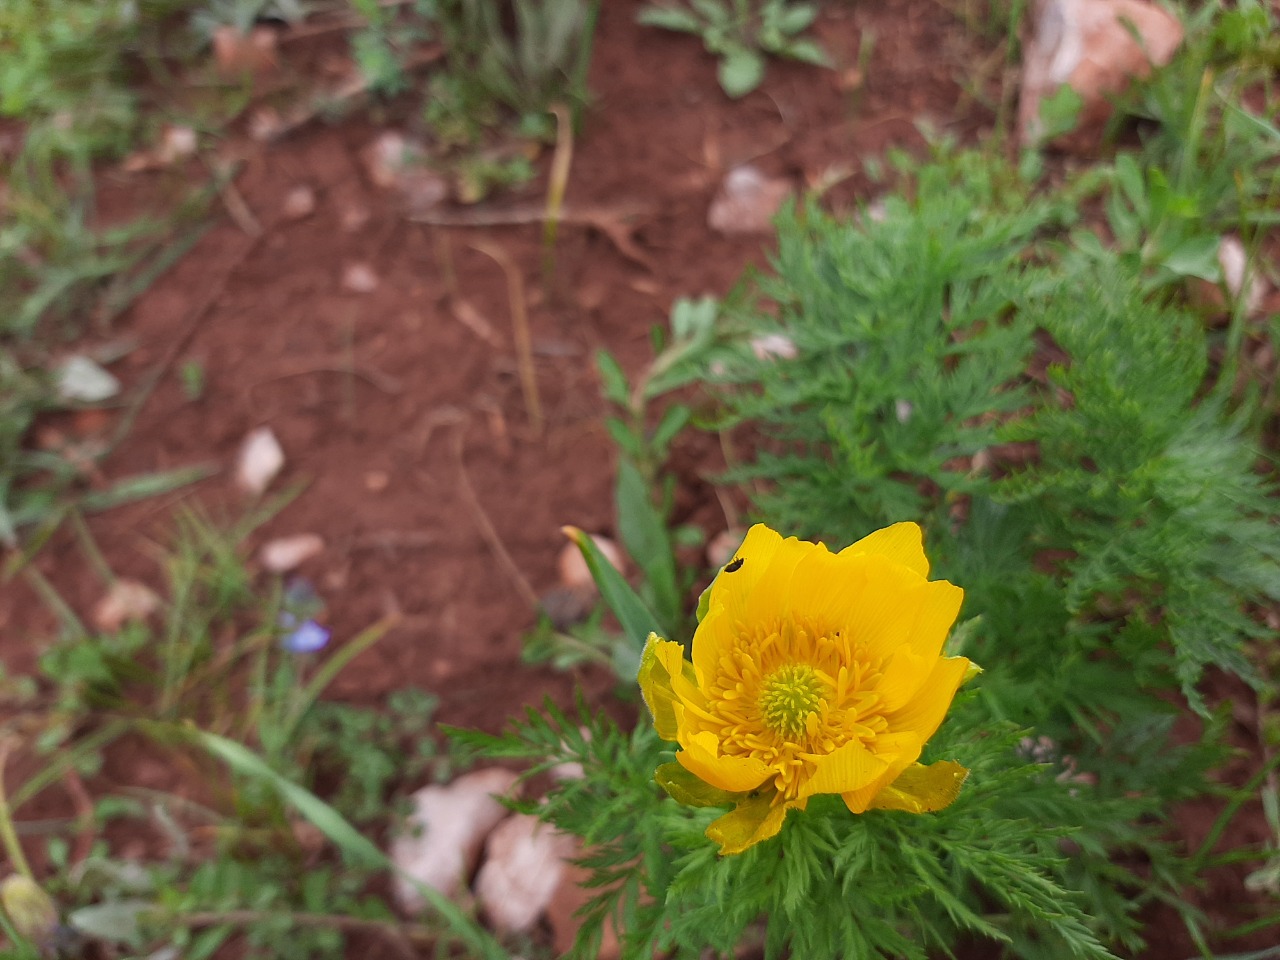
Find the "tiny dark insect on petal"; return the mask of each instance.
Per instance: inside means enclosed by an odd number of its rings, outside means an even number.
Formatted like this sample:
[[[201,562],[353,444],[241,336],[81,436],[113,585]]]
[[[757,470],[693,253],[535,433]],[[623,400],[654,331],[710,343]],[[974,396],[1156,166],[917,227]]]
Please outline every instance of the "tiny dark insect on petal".
[[[742,567],[744,563],[744,558],[738,557],[725,566],[724,571],[726,573],[731,573],[736,571]]]

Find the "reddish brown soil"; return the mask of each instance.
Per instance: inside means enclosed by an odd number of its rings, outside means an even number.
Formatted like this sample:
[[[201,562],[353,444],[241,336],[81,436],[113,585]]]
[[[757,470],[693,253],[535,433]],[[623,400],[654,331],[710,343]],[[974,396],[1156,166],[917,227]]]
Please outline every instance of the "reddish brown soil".
[[[566,205],[571,209],[637,208],[632,224],[643,264],[588,227],[562,225],[551,291],[544,290],[540,225],[469,229],[408,223],[394,196],[370,184],[360,153],[380,131],[357,115],[337,128],[317,124],[252,154],[235,187],[266,232],[255,240],[226,218],[140,299],[117,331],[138,345],[114,370],[134,387],[165,362],[166,374],[105,471],[107,479],[190,464],[215,464],[220,472],[190,496],[235,505],[231,466],[244,435],[263,424],[277,433],[289,461],[274,490],[304,482],[306,490],[263,530],[260,538],[306,531],[322,534],[328,549],[302,569],[328,600],[339,640],[393,610],[405,615],[401,626],[346,671],[333,690],[337,696],[373,701],[410,682],[440,691],[444,720],[493,727],[521,703],[569,690],[572,679],[517,666],[521,635],[534,615],[481,533],[484,521],[464,490],[463,474],[505,548],[537,592],[553,586],[563,523],[608,533],[612,524],[612,447],[604,431],[593,354],[604,345],[634,372],[650,357],[648,336],[678,296],[728,292],[748,264],[765,262],[766,238],[726,238],[705,225],[709,204],[726,170],[747,161],[801,186],[843,166],[854,174],[835,193],[843,202],[866,194],[860,161],[892,146],[921,150],[920,119],[970,139],[987,119],[972,109],[949,121],[965,98],[958,83],[979,52],[936,6],[895,0],[870,9],[831,9],[820,24],[823,39],[841,63],[854,63],[863,33],[876,34],[875,60],[856,93],[834,72],[773,62],[764,88],[735,103],[724,97],[698,41],[634,24],[638,3],[609,3],[602,12],[590,84],[595,99],[576,144]],[[156,582],[149,538],[164,536],[170,500],[116,511],[93,522],[117,573]],[[473,243],[496,245],[518,265],[526,290],[545,429],[536,436],[522,400],[503,269]],[[676,458],[686,475],[679,506],[713,534],[725,524],[703,479],[721,464],[693,440]],[[69,541],[53,544],[39,560],[83,610],[99,584],[73,575],[80,551]],[[456,275],[456,291],[490,321],[497,342],[480,337],[449,309],[448,262]],[[316,191],[315,214],[294,222],[281,213],[284,194],[302,184]],[[358,262],[370,265],[381,281],[371,294],[350,294],[341,286],[344,268]],[[542,180],[476,210],[537,206],[546,192]],[[177,372],[189,360],[203,365],[207,387],[198,402],[184,396]],[[188,319],[208,300],[193,330]]]
[[[839,63],[855,64],[862,36],[875,32],[874,54],[859,86],[840,73],[771,62],[765,87],[735,103],[720,94],[712,60],[695,40],[634,25],[638,1],[604,4],[590,83],[596,98],[577,140],[567,201],[571,208],[638,207],[634,237],[648,265],[624,255],[606,236],[573,224],[561,228],[552,290],[542,290],[540,227],[442,228],[407,223],[392,196],[370,184],[359,154],[379,130],[359,115],[336,127],[314,125],[253,153],[235,186],[266,232],[256,240],[225,218],[136,304],[119,329],[138,346],[115,370],[133,387],[164,361],[170,367],[121,448],[104,466],[107,479],[190,464],[216,464],[219,473],[185,497],[227,505],[243,502],[229,480],[238,446],[250,429],[267,424],[279,436],[289,461],[275,489],[302,482],[306,487],[256,538],[318,532],[328,547],[302,570],[327,600],[338,643],[392,610],[403,615],[399,626],[340,675],[331,695],[372,705],[406,684],[438,693],[441,721],[490,729],[548,693],[564,703],[579,680],[600,700],[610,683],[601,673],[570,676],[520,665],[521,638],[536,616],[481,532],[487,522],[535,592],[554,587],[563,523],[607,533],[612,529],[612,459],[592,357],[604,345],[634,372],[649,358],[648,334],[678,296],[728,292],[748,265],[766,261],[767,241],[717,235],[706,226],[707,207],[726,170],[747,160],[803,186],[844,165],[853,173],[830,197],[840,204],[872,196],[860,163],[892,146],[921,150],[920,119],[968,141],[988,131],[993,118],[963,91],[979,64],[996,62],[936,4],[915,0],[881,0],[874,4],[827,5],[818,28]],[[173,497],[102,515],[92,525],[116,572],[159,585],[151,544],[166,535]],[[545,429],[535,434],[521,396],[504,273],[471,245],[479,241],[498,246],[518,265],[527,292]],[[706,479],[722,466],[712,446],[693,439],[677,452],[680,517],[716,534],[726,523]],[[52,542],[38,561],[79,610],[88,610],[98,589],[71,539]],[[450,310],[445,248],[461,294],[493,324],[497,342],[482,339]],[[0,625],[38,620],[34,599],[12,584],[0,599]],[[319,201],[311,217],[293,222],[282,216],[282,198],[299,184],[313,188]],[[381,281],[370,294],[344,292],[342,272],[354,262],[368,263]],[[188,360],[203,364],[207,389],[197,402],[184,396],[176,371]],[[544,180],[485,208],[540,202]],[[1159,960],[1177,960],[1194,952],[1183,942],[1162,946]],[[5,651],[11,671],[21,672],[33,651]],[[209,307],[190,329],[191,312],[208,299]]]

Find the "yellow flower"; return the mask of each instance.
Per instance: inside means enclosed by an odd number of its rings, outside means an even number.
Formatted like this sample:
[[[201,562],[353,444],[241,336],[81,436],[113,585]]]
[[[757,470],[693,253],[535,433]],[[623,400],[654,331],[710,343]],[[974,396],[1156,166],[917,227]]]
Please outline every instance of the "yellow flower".
[[[839,794],[853,814],[876,808],[922,813],[942,809],[955,799],[968,771],[957,762],[917,763],[925,743],[935,732],[972,665],[965,657],[942,657],[942,645],[958,613],[964,591],[946,581],[930,581],[919,526],[901,522],[874,533],[835,555],[823,545],[783,537],[761,524],[752,528],[734,559],[724,567],[709,590],[705,612],[692,640],[692,663],[684,659],[682,645],[649,635],[638,679],[661,738],[678,743],[677,762],[660,766],[656,779],[677,801],[697,805],[735,805],[735,809],[713,822],[706,832],[725,854],[736,853],[777,834],[789,809],[803,809],[814,794]]]

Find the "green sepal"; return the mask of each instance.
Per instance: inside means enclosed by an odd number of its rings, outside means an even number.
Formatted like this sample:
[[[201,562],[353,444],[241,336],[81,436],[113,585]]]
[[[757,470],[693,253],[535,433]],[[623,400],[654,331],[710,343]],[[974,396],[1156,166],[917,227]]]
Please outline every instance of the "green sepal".
[[[705,589],[701,593],[698,600],[696,610],[696,620],[700,624],[709,610],[711,592],[715,582],[714,578],[712,583]]]
[[[777,835],[791,806],[784,803],[775,803],[776,794],[766,792],[754,796],[743,794],[735,809],[713,821],[706,830],[706,836],[719,845],[721,856],[740,853],[752,846]],[[803,803],[795,803],[794,807],[803,808]]]
[[[662,739],[675,742],[678,734],[678,725],[673,705],[675,698],[671,676],[657,654],[658,644],[666,642],[655,633],[650,633],[641,656],[637,679],[644,700],[654,720],[655,728]]]
[[[748,794],[730,792],[712,786],[699,779],[676,761],[660,765],[656,770],[654,778],[657,783],[670,797],[683,805],[697,807],[725,806],[738,803]]]

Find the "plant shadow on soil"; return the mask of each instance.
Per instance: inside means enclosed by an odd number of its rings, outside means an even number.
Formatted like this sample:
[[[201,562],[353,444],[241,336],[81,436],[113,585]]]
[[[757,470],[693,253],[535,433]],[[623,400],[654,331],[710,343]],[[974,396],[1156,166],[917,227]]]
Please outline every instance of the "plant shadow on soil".
[[[186,496],[240,510],[229,469],[245,434],[263,424],[276,431],[288,459],[278,486],[302,481],[306,488],[258,534],[258,539],[304,532],[321,534],[327,549],[301,569],[327,600],[339,642],[392,610],[403,616],[399,626],[341,673],[329,696],[372,706],[403,685],[418,685],[439,695],[441,722],[492,730],[547,695],[566,705],[578,683],[594,705],[612,701],[612,678],[597,670],[566,675],[520,663],[520,642],[536,616],[481,532],[486,519],[535,593],[552,588],[563,523],[608,533],[612,528],[613,458],[592,357],[605,346],[632,372],[649,358],[649,334],[678,296],[727,293],[747,265],[767,262],[767,237],[725,237],[707,227],[707,208],[726,171],[748,161],[801,187],[846,164],[854,173],[827,196],[838,208],[875,197],[860,161],[894,147],[922,151],[921,119],[968,143],[990,133],[993,117],[956,82],[986,52],[936,5],[914,0],[830,7],[819,23],[821,39],[840,63],[856,64],[863,34],[877,38],[856,98],[840,73],[773,61],[761,90],[730,102],[716,86],[715,63],[695,40],[635,25],[636,2],[603,4],[590,80],[595,99],[577,139],[567,198],[569,208],[635,208],[634,237],[648,264],[640,264],[600,233],[571,224],[561,226],[551,290],[543,289],[541,226],[441,227],[409,223],[392,197],[369,183],[360,154],[379,130],[361,115],[332,127],[313,125],[252,153],[236,187],[266,230],[255,239],[224,218],[134,305],[117,332],[137,346],[113,371],[135,388],[162,362],[169,368],[121,447],[105,465],[111,478],[202,462],[226,468]],[[172,497],[119,509],[91,521],[116,574],[156,582],[148,542],[165,538]],[[682,441],[673,466],[679,478],[675,519],[717,534],[726,524],[710,480],[723,466],[718,446],[701,436]],[[472,243],[499,245],[524,277],[545,429],[535,436],[523,402],[502,269]],[[0,593],[5,660],[14,674],[29,670],[37,651],[18,638],[48,635],[54,626],[20,583]],[[92,606],[96,588],[71,537],[56,537],[35,561],[78,611]],[[283,198],[298,185],[315,191],[317,208],[302,220],[283,216]],[[367,294],[344,291],[343,272],[357,262],[370,266],[380,282]],[[484,338],[449,309],[454,291],[488,320],[495,334]],[[190,400],[177,373],[189,361],[203,367],[204,393]],[[490,206],[540,205],[546,186],[542,180]],[[1151,949],[1151,960],[1178,960],[1195,952],[1182,940]],[[147,187],[134,178],[105,186],[127,197]],[[1211,813],[1192,810],[1188,836],[1202,835]],[[86,417],[86,430],[114,427]],[[187,320],[210,297],[194,328]]]

